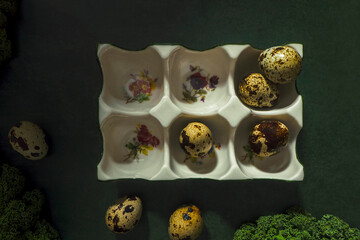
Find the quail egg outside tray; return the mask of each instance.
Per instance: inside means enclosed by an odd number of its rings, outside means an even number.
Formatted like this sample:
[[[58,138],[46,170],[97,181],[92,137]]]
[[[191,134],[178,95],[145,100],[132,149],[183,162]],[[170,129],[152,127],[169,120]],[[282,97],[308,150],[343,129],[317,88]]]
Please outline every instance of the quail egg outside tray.
[[[109,44],[99,44],[97,51],[98,58],[103,76],[103,87],[99,99],[99,121],[103,139],[103,151],[102,158],[97,167],[99,180],[107,180],[137,178],[152,180],[168,180],[190,178],[203,178],[219,180],[266,179],[280,179],[290,181],[302,181],[304,176],[303,168],[296,156],[296,139],[302,127],[302,98],[296,90],[296,82],[299,78],[286,83],[273,83],[277,86],[278,98],[274,105],[262,107],[248,105],[240,96],[239,89],[240,82],[253,73],[263,74],[268,82],[268,72],[274,74],[271,69],[263,70],[260,54],[265,50],[256,49],[249,45],[224,45],[203,51],[190,50],[178,45],[153,45],[138,51],[125,50]],[[287,127],[289,132],[286,146],[279,152],[268,157],[263,157],[256,155],[249,159],[249,136],[254,126],[265,120],[272,121],[279,121]],[[206,155],[192,153],[189,149],[185,151],[179,140],[183,129],[191,123],[200,123],[208,127],[211,134],[212,146],[210,150],[206,149]],[[298,75],[303,55],[303,44],[286,44],[298,53],[300,61],[295,70]],[[268,54],[266,59],[278,61],[279,56],[272,58]],[[288,70],[288,65],[282,69]]]

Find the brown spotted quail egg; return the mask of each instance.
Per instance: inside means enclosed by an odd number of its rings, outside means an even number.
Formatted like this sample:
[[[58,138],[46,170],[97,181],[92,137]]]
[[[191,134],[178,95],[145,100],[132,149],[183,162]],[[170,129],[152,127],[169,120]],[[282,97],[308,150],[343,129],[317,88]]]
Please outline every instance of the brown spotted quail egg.
[[[9,141],[14,150],[18,152],[26,158],[32,160],[37,160],[41,159],[47,155],[48,149],[48,145],[46,142],[46,137],[44,132],[39,126],[32,122],[26,121],[21,121],[10,129],[8,136]]]
[[[268,121],[266,120],[254,126],[254,127],[249,137],[249,145],[251,150],[255,156],[262,157],[269,157],[278,153],[288,144],[289,132],[288,128],[282,122],[278,121]]]
[[[106,213],[105,218],[106,224],[109,229],[115,233],[119,233],[119,234],[128,232],[132,230],[136,226],[140,219],[142,214],[142,203],[139,197],[135,196],[128,196],[121,199],[115,204],[109,207]]]
[[[191,122],[181,131],[180,138],[180,144],[183,150],[188,154],[193,157],[200,157],[204,156],[212,149],[213,143],[212,134],[210,130],[205,124],[197,122]]]
[[[171,216],[169,222],[168,232],[171,240],[180,240],[184,239],[191,240],[198,238],[202,231],[203,227],[203,220],[199,209],[194,205],[189,205],[178,208]]]
[[[239,90],[239,95],[241,100],[246,104],[253,107],[260,107],[258,108],[266,107],[270,107],[274,106],[277,102],[279,95],[279,91],[277,85],[267,80],[259,73],[252,73],[246,77],[240,82],[238,92]]]
[[[301,70],[302,64],[302,59],[298,52],[294,48],[287,46],[278,46],[276,47],[268,48],[261,53],[258,58],[259,66],[263,72],[266,78],[270,80],[275,83],[285,84],[295,80],[299,74]]]

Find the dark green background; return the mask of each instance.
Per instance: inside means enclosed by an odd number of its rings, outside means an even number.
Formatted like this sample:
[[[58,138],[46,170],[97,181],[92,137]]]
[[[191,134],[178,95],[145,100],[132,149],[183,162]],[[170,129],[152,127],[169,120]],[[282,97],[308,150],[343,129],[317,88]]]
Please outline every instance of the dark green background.
[[[46,193],[53,223],[65,240],[94,239],[167,239],[167,228],[169,216],[176,207],[185,202],[195,203],[203,211],[206,227],[201,239],[231,239],[236,228],[246,221],[253,221],[261,215],[278,213],[295,204],[300,204],[318,217],[326,213],[332,213],[342,218],[353,226],[360,227],[360,196],[359,179],[360,159],[359,155],[360,131],[358,120],[360,116],[359,98],[360,80],[359,60],[360,24],[360,2],[356,0],[350,1],[265,1],[156,1],[136,0],[122,1],[116,0],[102,1],[98,0],[66,1],[31,0],[22,2],[15,32],[15,57],[0,78],[0,152],[2,159],[22,169],[29,178]],[[188,180],[153,182],[142,180],[125,180],[106,182],[97,182],[96,167],[102,155],[102,139],[98,122],[98,98],[102,85],[102,74],[96,58],[96,43],[110,43],[126,49],[138,50],[155,43],[180,44],[192,49],[202,50],[229,43],[248,44],[260,49],[293,42],[302,43],[304,47],[303,70],[297,81],[297,87],[304,100],[304,126],[298,138],[297,153],[305,169],[305,178],[303,182],[291,182],[268,180],[234,181]],[[21,120],[34,121],[44,128],[50,138],[51,150],[49,156],[39,161],[28,161],[13,151],[7,141],[7,133],[11,126]],[[131,193],[137,193],[144,201],[143,219],[134,231],[125,236],[117,237],[107,229],[104,223],[104,215],[108,206],[119,197]]]

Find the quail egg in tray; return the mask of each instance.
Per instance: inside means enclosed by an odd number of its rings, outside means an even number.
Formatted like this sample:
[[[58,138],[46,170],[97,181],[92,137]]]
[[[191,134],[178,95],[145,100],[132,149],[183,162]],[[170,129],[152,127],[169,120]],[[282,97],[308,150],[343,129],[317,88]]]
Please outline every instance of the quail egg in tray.
[[[296,139],[302,127],[302,98],[297,92],[295,82],[300,71],[303,51],[301,44],[290,44],[272,49],[276,53],[256,49],[248,45],[225,45],[203,51],[190,50],[178,45],[153,45],[139,51],[128,51],[109,44],[100,44],[97,53],[103,76],[103,88],[99,98],[99,119],[103,140],[103,155],[98,167],[98,180],[108,180],[130,178],[138,178],[150,180],[168,180],[190,178],[203,178],[221,180],[236,180],[262,178],[301,181],[304,175],[303,168],[296,156]],[[271,138],[276,139],[269,135],[269,129],[265,129],[265,140],[250,144],[249,136],[254,134],[254,126],[263,122],[279,122],[286,127],[286,142],[282,141],[281,152],[271,148],[267,141]],[[284,56],[288,50],[296,52],[294,67],[277,59],[277,55]],[[262,154],[257,151],[263,151],[272,151],[271,154]],[[277,75],[276,69],[285,73]],[[255,87],[263,92],[254,92]],[[259,146],[256,151],[252,146]],[[284,64],[278,66],[270,64]],[[275,129],[272,134],[277,134]]]

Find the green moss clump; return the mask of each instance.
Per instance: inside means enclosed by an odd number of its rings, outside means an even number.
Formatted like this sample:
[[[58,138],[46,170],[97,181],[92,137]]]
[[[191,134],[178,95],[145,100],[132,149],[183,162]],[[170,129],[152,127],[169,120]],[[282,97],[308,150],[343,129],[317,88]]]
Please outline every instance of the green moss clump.
[[[44,194],[38,189],[27,190],[25,186],[26,179],[17,168],[4,164],[0,166],[0,240],[12,240],[16,239],[23,240],[60,240],[60,237],[56,230],[45,220],[41,216],[45,198]]]
[[[0,66],[11,58],[12,54],[12,47],[11,42],[8,38],[6,29],[2,28],[4,29],[0,29]]]
[[[0,0],[0,67],[11,58],[12,54],[12,45],[10,40],[8,36],[8,23],[12,16],[16,13],[17,9],[17,0]]]
[[[17,10],[17,0],[0,0],[0,11],[6,14],[7,15],[11,16],[15,14]]]
[[[296,207],[290,209],[284,214],[279,214],[266,216],[262,216],[254,223],[243,224],[235,233],[234,240],[264,240],[262,239],[271,240],[323,240],[327,239],[346,240],[360,240],[360,230],[356,228],[351,228],[346,222],[335,216],[328,214],[324,215],[319,221],[308,212],[300,208]]]

